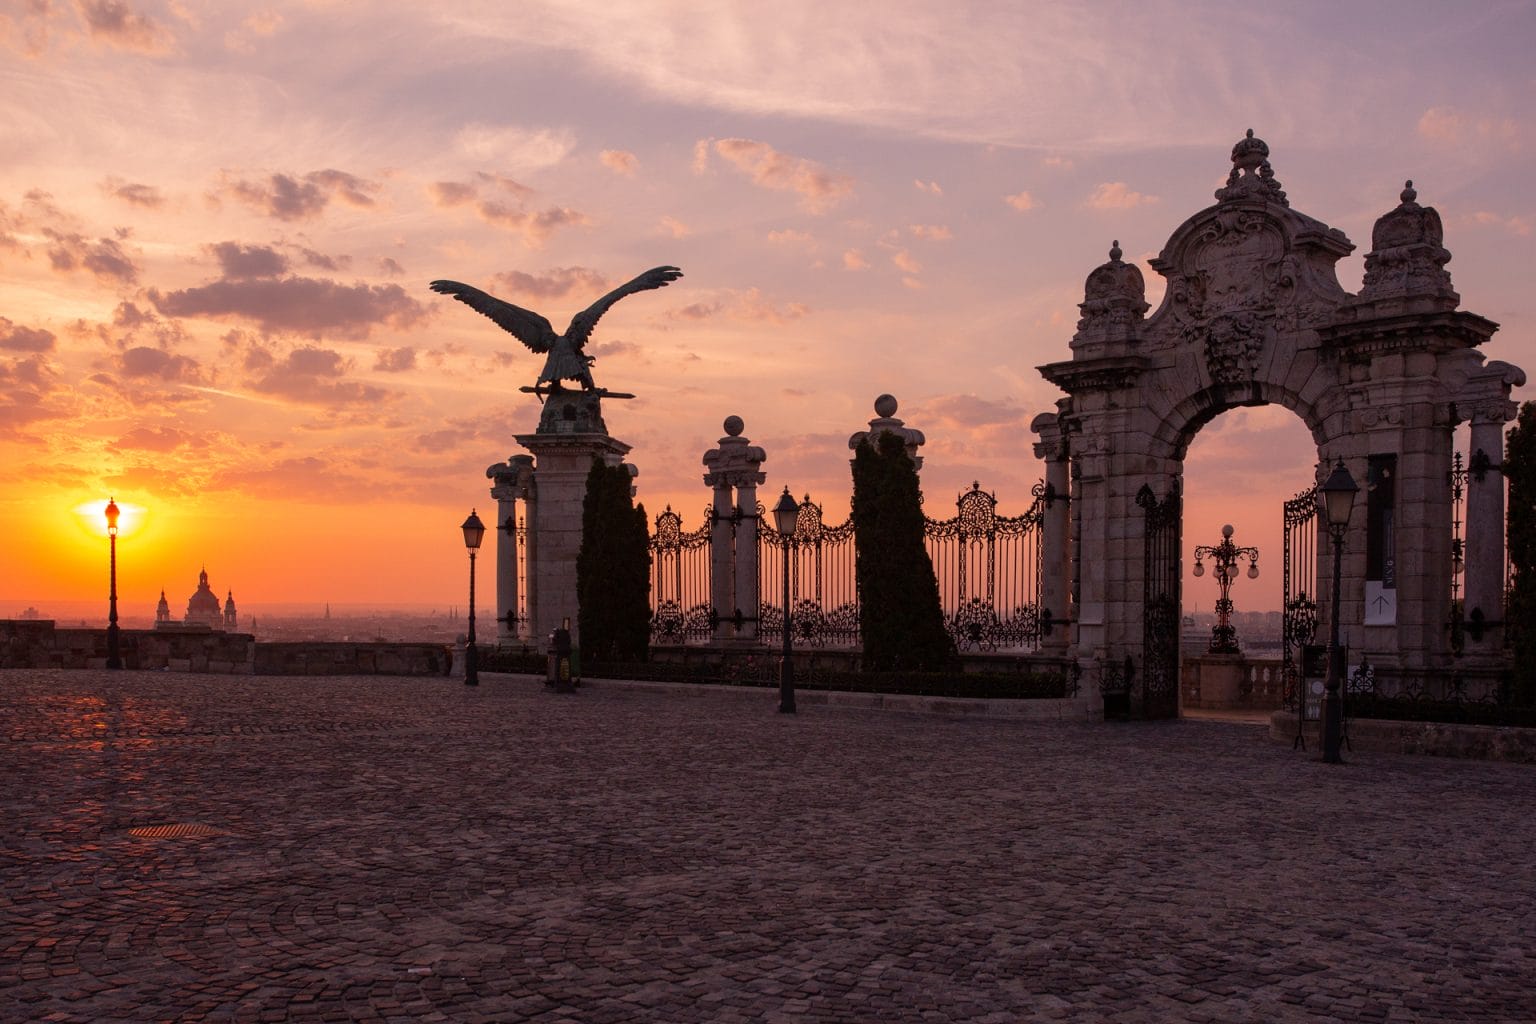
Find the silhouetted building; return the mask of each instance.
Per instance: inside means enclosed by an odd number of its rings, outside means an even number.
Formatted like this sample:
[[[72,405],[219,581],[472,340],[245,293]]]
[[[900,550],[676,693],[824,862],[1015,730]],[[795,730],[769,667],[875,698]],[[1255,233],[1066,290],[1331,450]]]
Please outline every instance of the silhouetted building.
[[[186,614],[182,622],[172,621],[169,605],[163,589],[156,611],[155,628],[164,630],[185,629],[204,629],[222,631],[234,631],[237,626],[237,612],[231,590],[222,605],[209,585],[207,572],[204,568],[199,575],[199,583],[197,589],[188,601]]]

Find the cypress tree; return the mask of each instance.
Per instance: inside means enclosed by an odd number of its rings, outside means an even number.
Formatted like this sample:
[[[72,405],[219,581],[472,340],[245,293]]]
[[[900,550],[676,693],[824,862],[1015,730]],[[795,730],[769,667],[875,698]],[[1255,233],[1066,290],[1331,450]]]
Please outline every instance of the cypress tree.
[[[1536,705],[1536,402],[1528,401],[1521,406],[1515,427],[1509,432],[1503,462],[1503,473],[1508,485],[1507,534],[1508,552],[1512,573],[1505,618],[1512,658],[1511,700],[1522,707]]]
[[[594,458],[588,477],[583,506],[583,537],[577,561],[578,618],[582,653],[587,663],[644,661],[648,652],[650,609],[650,566],[649,539],[645,509],[632,503],[631,479],[625,466],[610,466]]]
[[[865,668],[876,671],[904,670],[935,671],[952,666],[956,651],[945,626],[936,578],[924,542],[924,519],[917,473],[901,437],[885,431],[872,446],[866,438],[856,449],[853,468],[853,516],[855,528],[856,566]]]

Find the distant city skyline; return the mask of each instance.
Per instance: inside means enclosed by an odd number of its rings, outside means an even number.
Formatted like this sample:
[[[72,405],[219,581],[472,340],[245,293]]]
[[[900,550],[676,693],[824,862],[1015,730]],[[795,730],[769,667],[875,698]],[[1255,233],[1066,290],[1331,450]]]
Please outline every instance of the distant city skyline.
[[[679,265],[686,277],[606,315],[591,345],[602,384],[640,396],[603,409],[613,435],[633,445],[639,497],[653,518],[670,504],[692,528],[708,500],[700,460],[732,413],[767,452],[765,493],[810,494],[841,522],[850,493],[846,443],[883,391],[900,399],[899,417],[928,435],[922,479],[929,513],[943,516],[974,479],[1016,515],[1041,473],[1027,425],[1062,396],[1034,367],[1067,358],[1085,278],[1117,239],[1160,303],[1163,281],[1146,265],[1185,218],[1209,203],[1246,128],[1265,139],[1293,207],[1344,231],[1357,247],[1338,267],[1343,286],[1357,289],[1374,219],[1394,206],[1406,178],[1442,216],[1462,307],[1501,323],[1487,355],[1536,367],[1536,324],[1524,279],[1532,258],[1536,4],[1298,3],[1257,10],[1212,3],[849,6],[788,2],[755,11],[724,4],[687,12],[643,2],[422,5],[291,2],[245,5],[130,0],[0,8],[7,153],[0,157],[0,460],[0,614],[50,602],[106,605],[106,537],[90,511],[114,496],[125,512],[117,575],[122,608],[134,615],[204,566],[247,616],[305,595],[426,609],[466,603],[467,563],[458,526],[470,508],[492,509],[484,467],[520,451],[512,437],[537,423],[536,360],[497,328],[426,289],[433,278],[458,278],[563,322],[643,266]],[[1239,409],[1207,425],[1189,446],[1184,550],[1215,542],[1225,521],[1261,552],[1261,577],[1234,588],[1238,610],[1267,611],[1280,600],[1280,502],[1310,484],[1312,440],[1291,412]],[[1214,602],[1212,581],[1185,579],[1187,608]],[[477,601],[495,607],[488,573]]]

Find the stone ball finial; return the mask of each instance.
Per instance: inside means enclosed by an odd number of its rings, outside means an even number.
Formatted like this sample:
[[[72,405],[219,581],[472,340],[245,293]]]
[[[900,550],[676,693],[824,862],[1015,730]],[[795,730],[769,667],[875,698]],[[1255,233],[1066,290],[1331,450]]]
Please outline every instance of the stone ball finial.
[[[1232,525],[1228,524],[1222,527],[1222,535],[1224,539],[1230,539],[1234,533],[1234,529]]]
[[[1233,146],[1231,161],[1240,168],[1246,170],[1253,170],[1259,168],[1269,156],[1269,148],[1263,140],[1255,137],[1251,127],[1243,139]]]
[[[1400,194],[1400,201],[1404,204],[1408,204],[1416,202],[1417,194],[1413,187],[1412,179],[1405,181],[1405,185],[1403,190]]]
[[[734,437],[738,437],[743,433],[744,427],[744,421],[740,416],[734,415],[730,415],[723,421],[723,427],[727,435]]]
[[[1117,239],[1112,241],[1112,246],[1109,252],[1109,257],[1112,262],[1117,262],[1121,261],[1124,252],[1121,250],[1119,241]]]
[[[895,397],[889,394],[882,394],[875,399],[874,410],[880,418],[890,418],[894,416],[898,408],[898,403]]]

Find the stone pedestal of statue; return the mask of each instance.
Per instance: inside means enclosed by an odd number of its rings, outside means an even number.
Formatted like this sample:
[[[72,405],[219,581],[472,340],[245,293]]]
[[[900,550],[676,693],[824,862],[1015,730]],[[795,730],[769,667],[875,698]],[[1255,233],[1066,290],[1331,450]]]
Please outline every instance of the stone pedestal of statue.
[[[580,647],[577,583],[577,558],[582,544],[582,516],[587,480],[594,457],[611,466],[620,465],[631,446],[609,436],[601,416],[599,395],[592,392],[558,390],[548,395],[537,432],[516,435],[517,442],[534,455],[533,486],[525,515],[529,534],[526,599],[530,640],[542,648],[554,630],[568,617],[574,646]]]

